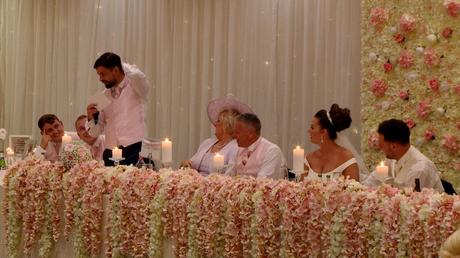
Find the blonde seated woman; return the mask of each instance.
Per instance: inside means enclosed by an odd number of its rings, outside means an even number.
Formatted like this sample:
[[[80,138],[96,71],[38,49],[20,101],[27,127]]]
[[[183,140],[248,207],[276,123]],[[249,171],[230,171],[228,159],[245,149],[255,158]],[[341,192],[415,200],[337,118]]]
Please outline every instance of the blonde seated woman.
[[[338,133],[350,127],[352,120],[350,116],[350,110],[346,108],[340,108],[338,104],[333,104],[329,112],[323,109],[316,113],[312,120],[310,129],[308,131],[310,135],[310,139],[311,143],[318,145],[319,149],[306,154],[304,165],[306,173],[301,176],[302,181],[304,178],[325,180],[342,176],[359,181],[359,170],[356,158],[350,150],[337,144]]]
[[[196,153],[188,160],[182,162],[182,167],[190,167],[198,171],[201,175],[206,176],[213,172],[213,158],[216,153],[224,156],[224,166],[234,162],[239,148],[237,143],[233,136],[235,129],[236,117],[242,113],[253,113],[249,106],[232,98],[222,98],[211,101],[208,105],[207,111],[210,122],[214,125],[216,138],[210,138],[203,141],[200,145]],[[222,169],[222,173],[226,170]]]

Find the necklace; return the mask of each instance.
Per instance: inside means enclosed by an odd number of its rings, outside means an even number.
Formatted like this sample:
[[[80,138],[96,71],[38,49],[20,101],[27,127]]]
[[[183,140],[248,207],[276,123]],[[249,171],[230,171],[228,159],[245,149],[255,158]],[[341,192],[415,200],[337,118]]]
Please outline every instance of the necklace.
[[[219,141],[214,144],[214,148],[215,150],[219,150],[223,148],[223,146],[224,148],[226,144],[232,140],[222,141],[219,140]]]

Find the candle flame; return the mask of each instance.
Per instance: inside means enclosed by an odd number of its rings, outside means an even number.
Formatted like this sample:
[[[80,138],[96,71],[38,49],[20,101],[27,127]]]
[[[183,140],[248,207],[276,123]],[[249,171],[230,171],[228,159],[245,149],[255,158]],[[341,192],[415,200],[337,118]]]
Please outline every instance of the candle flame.
[[[380,164],[380,166],[384,166],[384,161],[381,161]]]
[[[118,150],[118,148],[116,147],[114,147],[113,150]]]
[[[300,148],[300,146],[297,145],[296,148],[298,151]]]

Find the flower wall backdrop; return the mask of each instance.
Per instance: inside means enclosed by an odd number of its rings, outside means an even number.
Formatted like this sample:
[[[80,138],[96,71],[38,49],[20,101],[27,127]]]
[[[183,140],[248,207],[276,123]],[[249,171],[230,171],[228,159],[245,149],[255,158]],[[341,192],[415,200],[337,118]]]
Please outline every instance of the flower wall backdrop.
[[[377,150],[378,138],[375,131],[381,121],[392,118],[404,120],[411,129],[411,142],[435,163],[445,179],[453,183],[458,190],[460,186],[460,159],[459,155],[460,121],[460,68],[457,64],[460,57],[460,1],[456,0],[434,1],[426,0],[400,1],[362,0],[362,115],[363,127],[362,148],[367,164],[376,164],[385,157]]]

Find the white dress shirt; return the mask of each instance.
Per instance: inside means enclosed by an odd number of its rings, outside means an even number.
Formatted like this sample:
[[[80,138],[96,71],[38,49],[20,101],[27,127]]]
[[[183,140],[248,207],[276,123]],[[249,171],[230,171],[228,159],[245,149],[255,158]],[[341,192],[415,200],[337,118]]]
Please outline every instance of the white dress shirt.
[[[61,145],[61,143],[57,143],[50,141],[49,141],[46,149],[44,149],[39,145],[35,148],[34,155],[37,158],[44,158],[49,161],[54,162],[58,160],[59,158],[59,153]]]
[[[213,157],[214,153],[210,153],[210,150],[214,144],[218,141],[216,138],[209,138],[201,143],[196,153],[192,156],[191,161],[191,165],[193,169],[197,170],[200,174],[205,175],[209,175],[210,171],[212,168]],[[238,145],[236,140],[232,140],[223,147],[218,153],[224,156],[224,166],[235,162],[236,155],[238,151]],[[208,155],[208,157],[205,156]]]
[[[89,129],[89,134],[94,137],[98,137],[101,133],[105,133],[105,147],[110,149],[116,146],[128,146],[143,140],[145,132],[145,105],[148,99],[148,95],[150,86],[145,74],[140,71],[136,66],[123,63],[123,68],[125,76],[122,82],[117,85],[118,89],[105,89],[104,93],[111,102],[109,105],[99,112],[99,117],[97,126],[92,119],[88,124]],[[118,94],[114,94],[111,92],[118,92]]]
[[[226,172],[227,175],[245,175],[260,178],[265,178],[282,179],[285,175],[285,159],[279,147],[262,137],[259,137],[259,139],[247,148],[240,148],[237,155],[236,161]]]
[[[105,136],[103,135],[99,135],[95,142],[91,145],[86,144],[90,150],[92,155],[93,159],[100,161],[103,160],[103,153],[105,149]]]
[[[413,145],[408,150],[398,161],[391,160],[386,164],[390,164],[391,169],[389,172],[390,176],[394,179],[394,185],[401,188],[409,187],[414,189],[416,177],[420,179],[420,188],[432,188],[439,192],[444,192],[444,190],[436,167],[432,161],[430,160],[416,148]],[[369,186],[376,186],[381,184],[380,180],[376,180],[375,171],[362,183]]]

